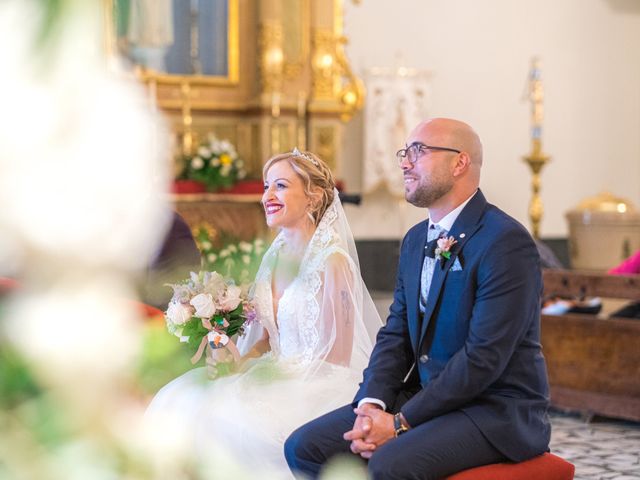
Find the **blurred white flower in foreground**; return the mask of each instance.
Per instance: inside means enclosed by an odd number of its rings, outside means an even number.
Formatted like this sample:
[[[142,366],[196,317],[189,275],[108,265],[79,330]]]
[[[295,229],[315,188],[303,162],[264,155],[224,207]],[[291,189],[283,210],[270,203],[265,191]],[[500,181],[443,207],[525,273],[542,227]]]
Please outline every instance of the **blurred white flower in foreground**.
[[[135,299],[131,275],[141,270],[156,253],[169,220],[166,195],[169,178],[167,131],[152,118],[144,90],[124,75],[109,71],[102,33],[101,2],[81,0],[5,0],[0,3],[0,176],[0,273],[18,277],[23,287],[10,305],[1,305],[0,342],[9,344],[26,361],[44,392],[31,392],[30,403],[12,405],[7,415],[1,410],[0,466],[0,475],[20,477],[26,471],[38,472],[33,478],[69,478],[120,478],[125,466],[114,459],[120,454],[113,441],[125,433],[112,431],[123,411],[128,411],[134,398],[127,384],[139,346],[139,318],[126,299]],[[39,405],[54,405],[51,421],[71,421],[61,427],[57,445],[41,445],[38,433],[30,431]],[[90,460],[96,457],[113,460],[101,465]],[[28,445],[29,457],[21,456],[22,446]]]
[[[50,41],[41,45],[36,42],[42,11],[36,7],[44,3],[25,0],[10,0],[0,3],[0,64],[3,68],[0,84],[0,203],[0,233],[15,240],[21,250],[58,258],[72,257],[74,261],[93,266],[106,265],[129,270],[143,267],[157,247],[158,231],[166,225],[167,214],[162,195],[168,183],[168,160],[158,155],[168,153],[166,135],[159,133],[145,104],[146,98],[140,87],[108,72],[99,27],[98,2],[64,2],[67,6],[63,26],[54,30]]]

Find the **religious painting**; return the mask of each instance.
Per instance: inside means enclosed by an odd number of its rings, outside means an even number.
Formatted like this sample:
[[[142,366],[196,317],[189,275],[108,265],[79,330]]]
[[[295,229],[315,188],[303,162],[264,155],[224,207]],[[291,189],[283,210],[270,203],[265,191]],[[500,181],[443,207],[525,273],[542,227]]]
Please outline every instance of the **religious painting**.
[[[209,77],[237,81],[238,21],[238,0],[113,0],[112,10],[114,23],[114,34],[119,53],[129,59],[133,64],[160,75]]]

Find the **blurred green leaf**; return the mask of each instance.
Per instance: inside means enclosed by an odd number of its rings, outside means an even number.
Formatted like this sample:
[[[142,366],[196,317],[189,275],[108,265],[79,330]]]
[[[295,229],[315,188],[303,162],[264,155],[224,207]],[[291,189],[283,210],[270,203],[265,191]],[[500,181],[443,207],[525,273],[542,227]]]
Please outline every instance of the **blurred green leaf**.
[[[176,337],[168,333],[163,324],[149,324],[145,326],[143,337],[143,345],[139,361],[136,369],[139,387],[147,394],[154,394],[164,385],[192,368],[190,349],[181,344]]]

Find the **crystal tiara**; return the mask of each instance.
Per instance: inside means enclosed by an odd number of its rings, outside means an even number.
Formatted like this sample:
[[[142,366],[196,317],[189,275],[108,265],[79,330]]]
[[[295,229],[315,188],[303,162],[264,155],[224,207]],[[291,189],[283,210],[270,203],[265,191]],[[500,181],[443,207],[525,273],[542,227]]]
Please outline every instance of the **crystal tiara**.
[[[312,163],[316,166],[320,166],[317,160],[310,156],[306,154],[301,152],[296,146],[291,153],[295,156],[300,157]]]

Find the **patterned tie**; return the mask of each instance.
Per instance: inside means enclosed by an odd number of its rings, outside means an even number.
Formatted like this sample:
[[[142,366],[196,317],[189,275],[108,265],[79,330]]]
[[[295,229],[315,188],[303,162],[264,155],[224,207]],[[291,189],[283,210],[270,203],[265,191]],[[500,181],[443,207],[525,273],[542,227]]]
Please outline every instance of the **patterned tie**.
[[[446,230],[445,230],[438,225],[430,224],[427,237],[427,244],[425,248],[425,256],[421,273],[420,304],[420,311],[424,314],[426,306],[426,302],[434,271],[437,260],[435,258],[435,249],[437,246],[437,240],[447,234]]]

